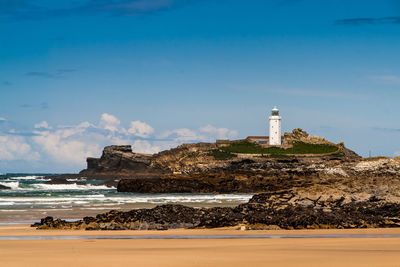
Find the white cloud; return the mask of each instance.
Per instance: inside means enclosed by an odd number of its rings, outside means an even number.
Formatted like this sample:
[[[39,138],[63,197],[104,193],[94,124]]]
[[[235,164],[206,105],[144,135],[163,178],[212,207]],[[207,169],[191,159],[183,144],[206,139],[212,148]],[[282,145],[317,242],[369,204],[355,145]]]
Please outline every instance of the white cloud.
[[[142,137],[145,138],[149,137],[150,135],[154,133],[154,129],[151,126],[144,122],[140,121],[132,121],[128,130],[128,132],[136,136]]]
[[[133,152],[151,154],[156,153],[169,148],[175,147],[183,143],[204,141],[211,142],[217,139],[223,139],[235,137],[238,132],[224,128],[218,128],[211,125],[207,125],[198,129],[194,130],[186,128],[174,129],[165,132],[150,140],[142,140],[138,138],[148,138],[156,132],[153,127],[145,122],[139,120],[131,121],[128,130],[122,126],[121,121],[116,117],[110,114],[103,113],[98,124],[93,124],[86,121],[80,123],[76,125],[51,127],[48,122],[43,121],[34,125],[33,136],[18,135],[18,131],[13,131],[12,128],[7,129],[7,134],[0,135],[0,161],[25,160],[38,160],[36,166],[62,166],[61,169],[72,168],[76,170],[85,168],[87,157],[99,157],[104,147],[108,145],[132,145]]]
[[[87,122],[83,122],[77,125],[78,128],[85,128],[94,127],[96,126],[92,124],[86,121]]]
[[[75,138],[69,138],[72,136],[83,132],[79,132],[75,127],[71,129],[63,129],[52,132],[46,131],[41,133],[37,136],[32,137],[33,141],[40,146],[43,151],[50,156],[53,161],[66,163],[67,164],[80,164],[84,163],[87,157],[91,157],[96,156],[100,153],[101,149],[98,144],[79,140],[81,136],[75,136]]]
[[[158,146],[151,145],[148,141],[142,140],[137,140],[133,142],[132,146],[132,150],[137,153],[141,153],[150,154],[158,153],[160,151],[160,147]]]
[[[34,128],[39,129],[52,129],[46,121],[43,121],[39,123],[34,125]]]
[[[6,121],[6,118],[2,117],[0,117],[0,121]]]
[[[18,136],[6,135],[4,136],[0,136],[0,160],[26,160],[31,161],[38,160],[40,157],[39,153],[32,151],[31,147],[26,141],[24,137]]]
[[[164,139],[168,138],[174,141],[179,143],[184,142],[195,141],[212,142],[218,139],[231,139],[237,137],[238,133],[236,130],[232,130],[225,128],[218,128],[211,125],[207,125],[200,128],[196,131],[185,128],[178,129],[167,131],[161,134],[158,138]]]
[[[101,115],[100,126],[101,127],[104,129],[114,132],[118,131],[120,127],[120,120],[115,117],[115,116],[105,113]]]
[[[119,119],[112,115],[105,113],[101,117],[100,121],[98,125],[92,124],[86,121],[74,126],[58,126],[57,130],[52,130],[50,126],[42,123],[35,132],[36,136],[32,136],[33,143],[39,147],[42,152],[50,157],[50,160],[55,162],[84,167],[87,157],[99,157],[104,146],[111,145],[122,145],[131,144],[132,140],[128,137],[126,129],[122,127]]]
[[[226,128],[217,128],[211,125],[206,125],[206,126],[199,128],[200,132],[208,134],[211,139],[215,138],[218,139],[229,139],[237,137],[238,133],[236,130],[230,130]]]
[[[185,128],[180,128],[182,129],[178,129],[167,131],[166,131],[158,137],[163,139],[166,138],[170,138],[178,142],[187,141],[191,141],[202,140],[205,138],[202,136],[198,135],[195,131]]]

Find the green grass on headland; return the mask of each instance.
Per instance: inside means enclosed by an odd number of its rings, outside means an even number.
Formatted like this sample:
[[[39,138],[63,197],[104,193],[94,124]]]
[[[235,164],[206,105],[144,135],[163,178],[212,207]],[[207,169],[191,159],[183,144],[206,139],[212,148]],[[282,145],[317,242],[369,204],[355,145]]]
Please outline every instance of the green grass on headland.
[[[339,147],[333,145],[325,144],[313,144],[301,142],[299,141],[294,143],[292,148],[285,149],[278,147],[274,147],[264,148],[254,143],[246,141],[239,142],[233,143],[229,146],[220,148],[222,152],[234,153],[255,154],[285,155],[288,154],[321,154],[337,152]]]
[[[235,155],[230,152],[217,150],[212,150],[210,154],[212,156],[217,160],[226,160],[231,159],[238,156]]]

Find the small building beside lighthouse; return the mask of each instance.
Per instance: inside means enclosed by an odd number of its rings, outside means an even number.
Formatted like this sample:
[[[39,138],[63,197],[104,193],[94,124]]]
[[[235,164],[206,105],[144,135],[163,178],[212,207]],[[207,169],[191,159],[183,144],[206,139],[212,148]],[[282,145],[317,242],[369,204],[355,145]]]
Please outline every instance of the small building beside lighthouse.
[[[281,137],[281,118],[279,115],[279,111],[277,107],[276,106],[272,109],[271,114],[269,118],[269,145],[275,146],[279,146],[282,144]]]

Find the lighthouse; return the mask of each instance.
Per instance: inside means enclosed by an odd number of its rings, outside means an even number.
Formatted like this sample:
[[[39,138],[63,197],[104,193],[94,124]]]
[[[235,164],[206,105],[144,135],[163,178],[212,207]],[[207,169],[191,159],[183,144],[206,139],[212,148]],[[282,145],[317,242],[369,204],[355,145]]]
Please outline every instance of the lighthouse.
[[[279,115],[279,111],[277,107],[276,106],[272,109],[271,114],[271,116],[269,118],[269,143],[270,145],[279,146],[281,145],[281,118]]]

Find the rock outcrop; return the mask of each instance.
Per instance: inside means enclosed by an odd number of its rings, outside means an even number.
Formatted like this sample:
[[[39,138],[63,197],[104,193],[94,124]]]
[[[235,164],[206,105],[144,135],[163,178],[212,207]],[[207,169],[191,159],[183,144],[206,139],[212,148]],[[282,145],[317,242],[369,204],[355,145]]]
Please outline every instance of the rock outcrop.
[[[114,210],[94,217],[87,217],[75,222],[69,222],[59,219],[55,220],[51,217],[43,218],[40,223],[36,223],[31,226],[41,229],[75,229],[98,230],[163,230],[175,228],[211,228],[243,225],[247,229],[307,229],[330,228],[355,228],[400,227],[400,204],[386,202],[374,196],[362,201],[354,199],[348,201],[343,197],[336,199],[322,199],[322,195],[315,199],[302,196],[291,191],[280,191],[282,192],[267,193],[256,195],[247,203],[233,208],[226,207],[204,208],[193,208],[180,205],[163,205],[150,209],[140,209],[123,212]]]
[[[238,154],[231,157],[219,158],[218,145],[214,143],[199,143],[195,144],[184,144],[172,149],[152,155],[133,153],[130,146],[110,146],[105,148],[100,159],[88,158],[88,168],[82,171],[79,175],[113,181],[118,178],[118,191],[123,192],[147,193],[253,193],[270,192],[276,190],[305,190],[311,194],[318,193],[322,191],[329,192],[333,195],[350,194],[363,194],[369,196],[376,193],[392,199],[398,199],[400,190],[400,160],[384,157],[363,159],[352,151],[344,147],[343,143],[336,144],[338,152],[313,155],[270,155]],[[311,142],[315,139],[300,129],[296,129],[288,137],[291,141],[298,140],[307,140]],[[318,137],[316,142],[331,143]]]
[[[163,172],[162,170],[150,165],[154,156],[153,155],[137,153],[133,153],[130,145],[117,146],[116,145],[112,146],[108,146],[104,148],[101,158],[87,158],[87,169],[80,172],[81,175],[86,175],[90,176],[95,175],[118,175],[130,174],[134,173],[138,175],[143,174],[150,176],[154,175],[158,175]]]
[[[12,189],[10,187],[6,186],[0,184],[0,190],[7,190]]]

